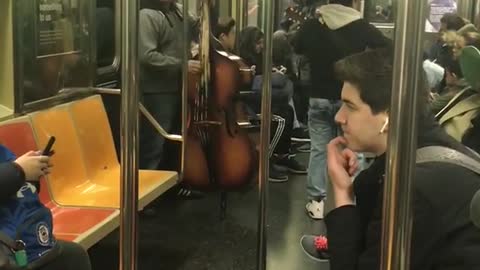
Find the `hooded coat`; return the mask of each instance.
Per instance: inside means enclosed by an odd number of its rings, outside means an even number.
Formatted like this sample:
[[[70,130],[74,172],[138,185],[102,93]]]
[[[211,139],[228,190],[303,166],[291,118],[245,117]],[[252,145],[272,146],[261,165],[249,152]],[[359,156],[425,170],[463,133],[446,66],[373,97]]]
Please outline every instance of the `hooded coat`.
[[[139,14],[139,41],[138,45],[140,68],[140,87],[143,94],[162,93],[167,93],[180,94],[181,88],[181,72],[183,57],[183,50],[184,42],[191,42],[183,40],[183,23],[184,17],[182,13],[182,6],[177,4],[172,4],[170,8],[161,8],[154,5],[144,5]],[[193,37],[199,22],[191,16],[187,16],[190,27],[189,38]]]
[[[320,19],[311,19],[305,22],[301,27],[293,41],[296,53],[303,55],[307,58],[310,64],[311,91],[310,98],[320,98],[332,100],[339,100],[341,93],[342,83],[334,77],[334,66],[335,62],[349,55],[361,52],[369,48],[373,49],[390,46],[391,42],[380,31],[363,19],[361,17],[361,13],[353,8],[337,4],[322,5],[318,10]]]

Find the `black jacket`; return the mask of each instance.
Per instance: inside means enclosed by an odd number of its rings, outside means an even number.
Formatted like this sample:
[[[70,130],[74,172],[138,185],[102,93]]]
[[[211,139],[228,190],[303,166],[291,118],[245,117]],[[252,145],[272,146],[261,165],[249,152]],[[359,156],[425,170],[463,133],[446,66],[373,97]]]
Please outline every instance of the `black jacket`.
[[[339,60],[349,55],[363,51],[368,48],[374,48],[385,47],[391,44],[391,41],[386,38],[380,31],[366,21],[362,19],[356,17],[355,10],[339,5],[327,5],[320,8],[324,21],[323,25],[318,19],[311,19],[305,22],[294,36],[293,41],[295,52],[306,57],[310,64],[311,91],[310,98],[321,98],[333,100],[339,100],[341,93],[342,83],[334,77],[334,64]]]
[[[6,201],[14,195],[25,183],[25,175],[21,167],[16,164],[17,163],[11,162],[6,162],[4,163],[0,163],[0,203]]]
[[[411,270],[469,270],[480,269],[480,229],[476,228],[470,220],[469,213],[469,206],[475,192],[480,189],[480,176],[464,168],[454,165],[435,162],[417,165],[415,179],[413,184],[414,192],[413,206],[414,216],[411,253]],[[370,168],[360,174],[353,185],[357,201],[357,206],[346,206],[335,209],[327,215],[326,219],[331,257],[330,264],[332,270],[368,270],[379,269],[382,226],[383,176],[385,171],[385,156],[378,158]],[[439,127],[432,120],[432,125],[421,130],[418,134],[423,134],[418,141],[418,147],[437,145],[449,147],[471,155],[465,148],[450,137]]]

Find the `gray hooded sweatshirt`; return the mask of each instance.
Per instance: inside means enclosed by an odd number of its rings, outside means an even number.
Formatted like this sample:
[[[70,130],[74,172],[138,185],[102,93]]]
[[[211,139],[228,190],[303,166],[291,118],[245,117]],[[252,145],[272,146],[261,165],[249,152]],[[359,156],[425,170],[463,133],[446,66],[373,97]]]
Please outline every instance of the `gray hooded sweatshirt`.
[[[140,88],[143,94],[166,93],[180,93],[182,77],[181,74],[184,41],[183,38],[183,18],[181,5],[177,5],[169,11],[163,11],[151,9],[141,9],[139,15],[139,44],[138,44],[140,68]],[[194,33],[197,23],[193,17],[189,16],[190,31],[189,35],[190,37],[189,44]]]

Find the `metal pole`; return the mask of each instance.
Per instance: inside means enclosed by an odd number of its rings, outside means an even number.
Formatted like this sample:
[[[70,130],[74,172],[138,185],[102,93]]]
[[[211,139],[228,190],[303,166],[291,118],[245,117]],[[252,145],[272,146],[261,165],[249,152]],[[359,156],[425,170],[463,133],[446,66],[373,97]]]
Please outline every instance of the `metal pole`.
[[[464,18],[470,20],[472,23],[474,19],[476,14],[474,13],[475,11],[475,1],[473,0],[459,0],[461,1],[457,1],[457,14]]]
[[[238,24],[240,28],[239,31],[239,32],[248,26],[248,11],[249,13],[248,5],[248,1],[246,0],[240,0],[240,9],[241,15],[239,24]]]
[[[241,0],[233,0],[232,3],[232,17],[235,19],[236,23],[236,35],[235,48],[238,49],[239,47],[239,39],[240,33],[243,28],[242,23],[243,25],[242,13],[243,15],[242,10],[243,12],[242,5],[243,5]]]
[[[259,193],[259,210],[258,227],[257,260],[257,270],[262,270],[266,269],[266,258],[267,254],[266,249],[266,225],[267,215],[266,211],[267,207],[267,188],[269,169],[269,152],[270,134],[271,112],[271,91],[272,59],[272,45],[274,6],[275,1],[268,0],[262,1],[263,29],[265,37],[265,43],[263,59],[263,82],[261,114],[261,131],[259,163],[259,181],[258,185]]]
[[[137,44],[138,38],[137,32],[138,26],[138,0],[121,0],[122,36],[122,62],[121,69],[122,73],[121,114],[121,199],[120,217],[121,219],[120,230],[120,270],[135,270],[137,267],[137,259],[138,249],[137,240],[138,216],[137,214],[138,204],[138,115],[139,117],[138,76]]]
[[[392,92],[389,135],[388,140],[386,177],[384,191],[383,232],[381,270],[409,270],[410,244],[413,218],[412,213],[412,179],[414,175],[415,156],[417,141],[417,123],[416,119],[417,107],[417,93],[423,90],[420,84],[423,72],[421,63],[422,55],[423,35],[425,23],[425,9],[426,1],[410,0],[395,1],[397,6],[395,36],[395,48]]]
[[[183,88],[182,91],[182,137],[185,138],[187,137],[187,121],[188,89],[188,63],[190,52],[190,38],[191,30],[189,26],[189,0],[183,0],[183,15],[185,19],[183,21],[183,36],[184,44],[183,48],[182,81]],[[186,145],[186,140],[184,139],[182,143],[181,152],[181,164],[180,179],[183,179],[183,175],[185,163]]]

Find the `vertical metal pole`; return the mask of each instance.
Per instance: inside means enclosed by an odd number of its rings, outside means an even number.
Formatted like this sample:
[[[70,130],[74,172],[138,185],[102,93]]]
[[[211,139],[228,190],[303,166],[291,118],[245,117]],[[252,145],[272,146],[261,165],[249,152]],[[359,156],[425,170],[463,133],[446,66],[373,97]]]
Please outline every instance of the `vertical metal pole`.
[[[257,270],[262,270],[266,269],[266,258],[267,254],[266,249],[266,225],[267,215],[266,211],[267,207],[267,187],[269,171],[269,154],[270,134],[271,112],[271,91],[272,59],[272,45],[274,6],[274,1],[266,0],[262,2],[263,29],[265,37],[265,43],[263,59],[263,82],[261,114],[262,115],[261,124],[261,130],[259,168],[259,210],[258,227],[257,260]]]
[[[138,251],[137,240],[138,217],[137,213],[138,205],[138,117],[139,108],[138,71],[137,49],[138,33],[138,0],[121,0],[122,36],[122,62],[121,69],[122,73],[121,110],[121,201],[120,216],[121,220],[120,229],[120,270],[135,270],[137,267],[137,255]]]
[[[472,23],[476,14],[474,13],[475,11],[475,5],[474,0],[459,0],[461,1],[457,1],[457,14],[464,18],[470,20]]]
[[[240,31],[244,29],[244,28],[248,26],[248,11],[249,13],[248,4],[248,0],[240,0],[240,4],[241,16],[240,18],[241,20],[239,24],[239,26],[241,25]]]
[[[409,265],[411,232],[413,219],[412,212],[412,179],[414,175],[415,156],[417,141],[417,123],[416,119],[417,107],[417,93],[424,90],[421,85],[421,80],[423,71],[421,63],[422,55],[422,45],[425,22],[424,14],[426,1],[409,0],[395,1],[397,6],[395,36],[395,49],[393,75],[393,79],[390,120],[387,155],[387,170],[384,191],[383,228],[383,233],[381,269],[386,270],[405,270],[410,269]]]
[[[236,21],[236,35],[235,48],[238,49],[239,47],[239,39],[242,28],[243,30],[242,23],[243,25],[242,12],[242,5],[241,0],[233,0],[232,7],[232,15]]]
[[[183,0],[183,12],[184,16],[183,25],[184,29],[183,34],[184,45],[183,49],[182,80],[182,86],[183,84],[182,93],[182,136],[183,138],[181,151],[181,164],[180,179],[182,179],[184,170],[185,162],[186,145],[187,131],[187,120],[188,88],[188,63],[190,52],[190,37],[191,31],[189,23],[190,21],[188,14],[189,14],[189,0]]]
[[[90,15],[89,18],[88,33],[89,49],[90,65],[91,67],[89,71],[90,74],[89,79],[89,87],[95,87],[97,78],[97,65],[98,67],[97,58],[97,43],[96,39],[97,35],[97,29],[96,24],[97,26],[96,9],[96,1],[90,1],[88,5],[88,11]],[[86,3],[82,3],[82,7],[84,7]]]

